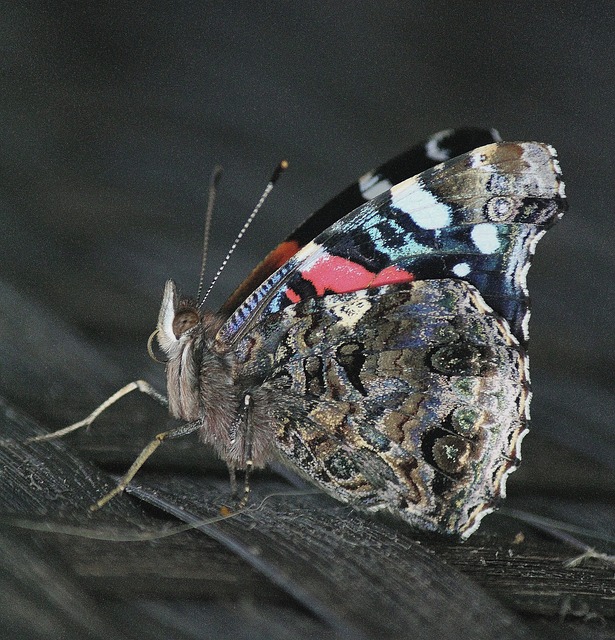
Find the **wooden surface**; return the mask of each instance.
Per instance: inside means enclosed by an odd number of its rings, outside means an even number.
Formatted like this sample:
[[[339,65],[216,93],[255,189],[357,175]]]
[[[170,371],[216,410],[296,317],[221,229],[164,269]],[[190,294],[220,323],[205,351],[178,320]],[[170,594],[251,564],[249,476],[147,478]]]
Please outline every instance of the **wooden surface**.
[[[165,412],[145,397],[127,398],[89,430],[58,442],[23,445],[24,438],[78,420],[124,383],[142,377],[163,388],[163,370],[144,353],[167,276],[191,290],[198,273],[202,215],[209,169],[218,161],[226,166],[213,233],[211,272],[218,265],[276,162],[289,156],[291,168],[233,258],[210,302],[215,309],[257,260],[316,207],[368,169],[437,130],[451,126],[497,126],[506,138],[546,140],[558,148],[571,204],[570,213],[541,241],[530,277],[532,298],[532,431],[524,442],[524,465],[509,479],[506,508],[556,519],[594,535],[570,534],[608,554],[615,554],[615,460],[612,319],[615,315],[612,184],[615,26],[610,4],[594,3],[585,10],[527,4],[455,7],[450,3],[355,3],[352,10],[303,3],[263,8],[250,3],[152,3],[147,13],[129,2],[76,7],[27,3],[0,9],[3,27],[0,224],[0,637],[15,638],[424,638],[610,638],[615,636],[615,566],[599,558],[566,566],[581,551],[503,512],[489,516],[467,544],[421,535],[392,520],[366,517],[270,472],[255,474],[250,510],[221,522],[209,522],[229,500],[225,468],[192,438],[164,445],[138,477],[130,492],[93,515],[87,508],[129,464],[148,439],[169,424]],[[183,522],[195,525],[190,531],[164,537]]]

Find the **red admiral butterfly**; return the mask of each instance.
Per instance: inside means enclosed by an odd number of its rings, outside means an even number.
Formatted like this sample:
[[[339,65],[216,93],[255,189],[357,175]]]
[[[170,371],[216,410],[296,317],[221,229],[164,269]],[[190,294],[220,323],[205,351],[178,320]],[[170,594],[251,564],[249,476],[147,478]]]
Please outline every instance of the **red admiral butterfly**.
[[[198,430],[234,473],[278,459],[339,500],[367,511],[386,510],[425,530],[468,537],[505,493],[505,482],[520,460],[520,443],[526,432],[530,394],[526,349],[529,313],[526,274],[538,240],[565,211],[565,194],[555,151],[546,144],[498,142],[494,133],[469,129],[442,132],[365,176],[313,215],[265,259],[217,313],[202,312],[194,300],[178,296],[174,282],[166,283],[157,329],[158,342],[167,356],[168,404],[171,414],[187,424],[159,436],[141,455],[118,488],[100,500],[99,506],[121,490],[162,440]],[[118,396],[137,388],[161,399],[146,383],[139,381],[122,390],[79,425],[89,423]]]

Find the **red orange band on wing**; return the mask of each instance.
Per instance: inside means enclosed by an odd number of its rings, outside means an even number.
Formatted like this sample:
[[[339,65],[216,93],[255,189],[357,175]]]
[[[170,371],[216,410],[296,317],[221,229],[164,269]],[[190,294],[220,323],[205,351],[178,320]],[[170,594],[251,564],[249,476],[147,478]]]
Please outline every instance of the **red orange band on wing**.
[[[338,256],[326,255],[321,257],[312,265],[301,272],[302,278],[312,284],[318,297],[323,295],[327,292],[347,293],[363,289],[391,284],[406,283],[414,280],[414,275],[393,265],[375,273],[352,261]],[[302,297],[290,288],[286,293],[289,300],[293,303],[299,302]]]

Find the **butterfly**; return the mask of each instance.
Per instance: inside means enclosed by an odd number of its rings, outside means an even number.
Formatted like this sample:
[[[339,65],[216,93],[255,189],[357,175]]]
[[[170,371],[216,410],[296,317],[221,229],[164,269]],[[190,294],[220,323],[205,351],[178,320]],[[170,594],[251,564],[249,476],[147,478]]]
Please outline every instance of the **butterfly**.
[[[492,133],[463,130],[443,132],[367,175],[311,217],[258,266],[218,313],[200,312],[191,299],[178,296],[174,282],[167,282],[158,323],[158,341],[168,358],[167,375],[170,411],[175,417],[198,426],[203,441],[209,443],[233,470],[280,460],[341,501],[367,511],[388,510],[420,529],[468,537],[504,494],[506,478],[516,468],[527,424],[530,396],[527,348],[529,312],[526,274],[538,240],[565,211],[564,187],[555,151],[546,144],[493,142],[457,156],[457,152]],[[423,173],[403,179],[416,168]]]
[[[527,430],[530,389],[527,355],[529,310],[526,276],[538,240],[565,212],[566,200],[556,152],[549,145],[533,142],[501,142],[496,132],[462,128],[441,132],[362,177],[309,218],[260,263],[217,313],[202,310],[194,299],[180,295],[171,279],[165,286],[156,332],[161,350],[166,354],[168,408],[185,425],[167,434],[173,437],[196,430],[227,464],[232,473],[280,461],[340,501],[367,512],[388,511],[419,529],[467,538],[505,494],[506,479],[519,463],[521,441]],[[157,439],[132,466],[134,471],[164,438]],[[135,473],[129,471],[119,492]]]

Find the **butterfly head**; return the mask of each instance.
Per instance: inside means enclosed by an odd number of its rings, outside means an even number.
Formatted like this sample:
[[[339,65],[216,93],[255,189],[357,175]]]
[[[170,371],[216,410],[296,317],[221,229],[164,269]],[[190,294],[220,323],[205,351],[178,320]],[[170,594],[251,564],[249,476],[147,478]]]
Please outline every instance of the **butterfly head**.
[[[206,310],[202,312],[193,298],[179,295],[176,285],[172,280],[168,280],[165,286],[157,326],[155,333],[160,347],[169,360],[179,357],[188,344],[194,344],[196,338],[202,337],[207,348],[216,350],[216,335],[224,321],[224,317]]]
[[[157,327],[157,337],[160,347],[170,359],[178,356],[186,342],[201,330],[203,317],[192,298],[179,297],[175,283],[169,279],[165,286]]]
[[[169,411],[174,417],[185,421],[206,420],[209,425],[219,425],[233,419],[234,396],[231,391],[230,362],[226,351],[218,347],[216,337],[224,321],[223,316],[207,311],[200,311],[194,299],[179,295],[175,283],[170,279],[165,286],[156,330],[148,343],[148,350],[152,356],[151,339],[156,335],[160,348],[165,354]],[[220,401],[220,394],[227,399],[226,403]]]

